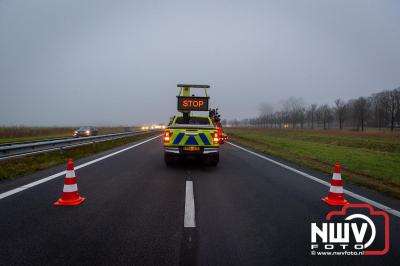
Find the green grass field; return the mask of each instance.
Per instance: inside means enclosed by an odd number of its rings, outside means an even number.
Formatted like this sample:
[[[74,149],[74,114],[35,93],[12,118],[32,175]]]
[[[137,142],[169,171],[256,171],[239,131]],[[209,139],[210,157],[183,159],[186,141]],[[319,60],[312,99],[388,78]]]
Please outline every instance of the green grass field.
[[[400,135],[396,133],[374,131],[366,132],[343,131],[333,130],[267,129],[229,128],[226,131],[233,142],[244,145],[253,149],[297,164],[306,167],[326,173],[331,173],[332,167],[336,162],[342,163],[342,175],[345,181],[350,182],[380,191],[393,197],[400,198]]]

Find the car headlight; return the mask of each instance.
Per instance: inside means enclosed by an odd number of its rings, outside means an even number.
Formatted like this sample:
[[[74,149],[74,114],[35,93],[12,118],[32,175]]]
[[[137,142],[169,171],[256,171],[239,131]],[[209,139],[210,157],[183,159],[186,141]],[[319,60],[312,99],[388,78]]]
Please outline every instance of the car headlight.
[[[91,132],[88,130],[87,129],[86,134],[89,134]]]

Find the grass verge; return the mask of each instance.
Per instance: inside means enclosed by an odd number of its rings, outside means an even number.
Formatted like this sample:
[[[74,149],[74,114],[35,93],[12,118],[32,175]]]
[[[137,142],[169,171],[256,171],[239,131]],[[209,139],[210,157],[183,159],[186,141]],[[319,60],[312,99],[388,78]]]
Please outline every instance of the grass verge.
[[[299,165],[326,173],[331,173],[334,162],[341,162],[342,166],[342,176],[345,181],[373,189],[393,197],[400,199],[400,140],[398,135],[378,134],[379,133],[368,134],[349,132],[314,130],[261,129],[250,129],[236,128],[227,130],[229,136],[233,142],[246,146],[260,152],[277,157]]]
[[[4,160],[0,161],[0,180],[10,179],[54,166],[66,163],[66,160],[70,158],[77,159],[91,155],[117,147],[142,139],[159,134],[159,132],[150,132],[144,134],[108,141],[77,147],[65,150],[63,152],[57,151],[39,154],[35,155]]]

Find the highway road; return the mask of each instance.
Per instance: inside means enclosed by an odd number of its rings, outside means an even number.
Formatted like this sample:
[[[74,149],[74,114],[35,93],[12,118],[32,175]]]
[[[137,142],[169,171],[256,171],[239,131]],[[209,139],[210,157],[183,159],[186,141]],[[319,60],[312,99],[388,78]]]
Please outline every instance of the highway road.
[[[222,146],[220,164],[215,168],[189,161],[168,168],[164,163],[161,138],[156,138],[145,143],[129,148],[132,144],[125,146],[126,150],[115,154],[120,148],[74,162],[76,166],[91,162],[76,171],[79,190],[82,196],[88,198],[81,205],[73,207],[57,207],[52,204],[60,197],[63,185],[63,174],[24,190],[15,189],[65,170],[63,165],[13,180],[0,183],[0,238],[0,265],[121,265],[319,265],[323,263],[327,265],[349,264],[356,265],[396,265],[400,259],[400,218],[390,213],[390,252],[383,256],[310,256],[310,222],[321,222],[329,211],[341,209],[329,206],[320,200],[327,195],[328,188],[324,185],[229,144]],[[369,190],[344,184],[346,189],[400,211],[400,202],[380,195]],[[313,172],[301,170],[328,182],[330,177]],[[360,201],[348,196],[348,200],[355,203]],[[378,229],[377,237],[384,237]],[[13,189],[13,193],[3,194]]]

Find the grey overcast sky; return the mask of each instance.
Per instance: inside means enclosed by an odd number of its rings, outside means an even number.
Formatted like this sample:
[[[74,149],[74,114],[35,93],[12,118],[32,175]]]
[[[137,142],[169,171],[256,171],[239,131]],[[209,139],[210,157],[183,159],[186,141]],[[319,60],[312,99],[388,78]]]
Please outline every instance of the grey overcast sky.
[[[277,102],[290,96],[302,97],[306,103],[332,103],[337,96],[346,99],[366,95],[385,89],[392,89],[400,85],[400,1],[369,0],[259,1],[170,1],[30,0],[0,0],[0,125],[17,125],[56,126],[85,124],[100,125],[140,124],[147,122],[165,122],[176,110],[177,82],[210,83],[211,104],[220,108],[223,117],[230,119],[256,116],[261,102]]]

